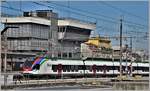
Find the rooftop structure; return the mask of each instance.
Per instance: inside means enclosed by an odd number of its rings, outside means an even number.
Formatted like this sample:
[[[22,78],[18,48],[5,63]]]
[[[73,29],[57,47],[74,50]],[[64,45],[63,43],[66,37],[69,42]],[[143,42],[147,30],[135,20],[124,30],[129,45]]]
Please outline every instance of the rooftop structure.
[[[111,41],[109,39],[98,37],[94,37],[90,38],[87,42],[84,43],[89,44],[90,44],[94,45],[98,47],[111,48]]]
[[[88,41],[81,44],[81,52],[83,57],[92,58],[112,58],[111,42],[110,40],[99,37],[92,37],[91,39],[90,37]]]

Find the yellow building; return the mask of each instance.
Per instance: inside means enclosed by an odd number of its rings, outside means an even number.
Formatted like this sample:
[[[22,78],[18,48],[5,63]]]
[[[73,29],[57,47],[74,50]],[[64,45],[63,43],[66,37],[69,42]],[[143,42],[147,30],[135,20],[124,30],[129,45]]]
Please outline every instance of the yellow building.
[[[93,46],[100,47],[111,48],[111,41],[109,39],[97,37],[93,37],[91,38],[86,42],[84,43],[91,45],[95,45]]]

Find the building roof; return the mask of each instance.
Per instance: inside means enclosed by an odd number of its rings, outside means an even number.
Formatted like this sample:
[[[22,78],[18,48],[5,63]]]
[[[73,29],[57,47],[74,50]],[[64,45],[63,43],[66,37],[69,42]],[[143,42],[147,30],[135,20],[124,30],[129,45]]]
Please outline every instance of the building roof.
[[[98,37],[94,37],[90,38],[87,42],[84,43],[89,44],[90,44],[94,45],[98,47],[100,46],[100,43],[110,43],[111,41],[110,40]]]
[[[10,23],[33,23],[46,25],[50,25],[51,23],[51,21],[43,18],[37,17],[2,17],[1,20],[2,23],[7,23],[5,22]],[[93,30],[96,28],[96,24],[95,23],[91,24],[93,23],[83,22],[82,20],[82,22],[78,20],[72,19],[67,19],[63,18],[65,19],[59,19],[58,22],[58,26],[70,26],[82,28]]]

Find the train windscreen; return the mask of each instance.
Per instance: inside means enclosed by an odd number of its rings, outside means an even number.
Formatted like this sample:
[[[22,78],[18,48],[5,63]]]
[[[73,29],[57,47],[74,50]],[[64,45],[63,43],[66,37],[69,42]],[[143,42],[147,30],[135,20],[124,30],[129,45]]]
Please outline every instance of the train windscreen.
[[[32,65],[34,61],[28,61],[28,60],[24,62],[23,65],[23,71],[27,70],[31,70]]]

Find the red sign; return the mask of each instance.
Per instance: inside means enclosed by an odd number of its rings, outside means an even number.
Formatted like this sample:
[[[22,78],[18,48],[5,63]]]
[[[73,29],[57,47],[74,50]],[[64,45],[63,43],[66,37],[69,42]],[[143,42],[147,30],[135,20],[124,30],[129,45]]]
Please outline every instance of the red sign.
[[[57,68],[58,72],[58,74],[61,74],[62,70],[62,64],[58,64]]]

